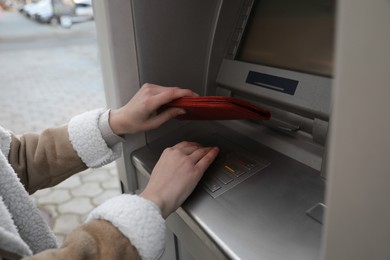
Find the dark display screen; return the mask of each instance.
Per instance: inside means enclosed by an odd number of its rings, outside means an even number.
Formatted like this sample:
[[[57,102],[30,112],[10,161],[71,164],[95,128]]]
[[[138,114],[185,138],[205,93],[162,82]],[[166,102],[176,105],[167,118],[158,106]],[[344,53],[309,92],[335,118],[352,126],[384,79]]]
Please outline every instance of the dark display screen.
[[[333,61],[335,21],[335,0],[260,0],[256,1],[237,55],[236,59],[242,61],[313,74],[321,75],[331,77],[333,69]]]

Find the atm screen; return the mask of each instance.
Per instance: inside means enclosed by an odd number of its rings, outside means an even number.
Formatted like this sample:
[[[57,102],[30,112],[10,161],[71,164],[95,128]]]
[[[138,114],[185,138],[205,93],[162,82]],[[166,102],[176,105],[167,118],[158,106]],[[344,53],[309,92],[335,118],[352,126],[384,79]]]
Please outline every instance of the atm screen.
[[[241,42],[240,48],[236,59],[241,61],[274,67],[312,74],[320,75],[330,77],[332,76],[334,28],[335,4],[335,0],[257,0],[252,10],[252,14]]]

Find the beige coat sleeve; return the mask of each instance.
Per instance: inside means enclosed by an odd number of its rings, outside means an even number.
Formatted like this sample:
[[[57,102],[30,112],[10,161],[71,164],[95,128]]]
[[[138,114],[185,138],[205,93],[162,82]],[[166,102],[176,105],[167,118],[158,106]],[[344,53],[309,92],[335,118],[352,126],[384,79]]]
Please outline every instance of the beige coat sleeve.
[[[66,179],[72,175],[83,170],[87,169],[86,165],[83,163],[74,150],[70,142],[66,124],[65,126],[50,128],[44,131],[40,134],[30,133],[25,134],[19,137],[12,135],[12,140],[8,159],[11,165],[16,172],[27,191],[31,194],[40,189],[50,187],[55,185]]]
[[[20,137],[13,135],[8,159],[11,165],[18,175],[21,181],[29,193],[33,193],[40,189],[53,186],[59,183],[74,174],[88,168],[81,160],[75,151],[69,139],[67,125],[59,127],[51,128],[44,131],[40,134],[30,133],[25,134]],[[137,250],[121,232],[109,222],[104,220],[93,220],[78,227],[68,235],[62,246],[57,249],[47,250],[33,256],[22,259],[34,260],[65,259],[81,260],[130,259],[141,259]]]
[[[141,259],[136,249],[122,233],[111,224],[104,220],[94,220],[79,227],[69,234],[61,247],[56,249],[47,250],[30,257],[23,258],[23,260],[50,260],[54,259],[61,260],[66,260],[70,259],[75,260],[106,260]]]

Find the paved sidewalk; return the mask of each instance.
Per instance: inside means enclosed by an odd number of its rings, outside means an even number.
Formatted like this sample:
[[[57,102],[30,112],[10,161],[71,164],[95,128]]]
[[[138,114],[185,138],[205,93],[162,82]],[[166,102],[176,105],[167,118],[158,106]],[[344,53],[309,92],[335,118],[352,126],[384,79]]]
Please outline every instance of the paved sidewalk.
[[[17,13],[10,13],[4,12],[0,17],[0,124],[16,133],[30,132],[39,132],[47,127],[64,124],[73,116],[89,110],[106,106],[98,54],[94,22],[74,25],[70,30],[36,23]],[[72,177],[55,187],[36,192],[32,197],[48,220],[58,238],[60,244],[67,233],[83,221],[88,212],[102,202],[121,193],[115,165],[114,163],[98,169],[88,170]]]

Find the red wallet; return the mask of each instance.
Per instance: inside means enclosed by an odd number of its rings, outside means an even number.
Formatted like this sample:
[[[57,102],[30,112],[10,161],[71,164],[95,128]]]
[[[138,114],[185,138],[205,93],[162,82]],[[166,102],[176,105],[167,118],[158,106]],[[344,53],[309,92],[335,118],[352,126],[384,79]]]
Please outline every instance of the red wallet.
[[[186,114],[177,116],[176,119],[185,120],[236,120],[240,119],[259,120],[269,120],[272,114],[267,110],[243,100],[237,98],[222,96],[202,96],[200,97],[185,97],[177,99],[163,106],[163,108],[176,107],[183,108],[186,112]]]

